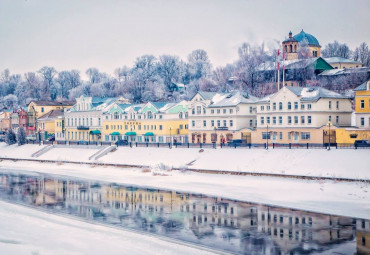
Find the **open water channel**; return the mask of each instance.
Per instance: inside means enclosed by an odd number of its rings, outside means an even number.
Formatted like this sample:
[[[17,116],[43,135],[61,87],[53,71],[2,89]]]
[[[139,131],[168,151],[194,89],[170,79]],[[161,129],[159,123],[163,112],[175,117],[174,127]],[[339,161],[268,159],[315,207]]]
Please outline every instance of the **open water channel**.
[[[92,223],[96,222],[172,238],[181,241],[204,246],[224,252],[243,254],[354,254],[370,254],[370,221],[365,220],[278,207],[203,195],[133,186],[61,176],[57,176],[46,174],[0,171],[0,199],[9,202],[30,206],[36,209],[41,208],[52,213],[67,214],[86,220]]]

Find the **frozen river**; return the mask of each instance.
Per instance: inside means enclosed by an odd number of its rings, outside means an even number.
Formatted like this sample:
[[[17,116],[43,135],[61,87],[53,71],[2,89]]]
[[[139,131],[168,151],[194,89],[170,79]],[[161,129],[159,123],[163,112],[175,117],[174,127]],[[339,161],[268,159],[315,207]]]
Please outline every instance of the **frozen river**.
[[[366,239],[369,235],[369,221],[358,219],[279,207],[189,193],[122,185],[118,184],[45,174],[29,174],[5,171],[0,173],[0,198],[5,201],[15,203],[58,214],[66,214],[93,223],[98,223],[166,237],[184,242],[203,246],[226,252],[248,254],[274,254],[331,253],[339,251],[343,254],[352,254],[366,249]]]

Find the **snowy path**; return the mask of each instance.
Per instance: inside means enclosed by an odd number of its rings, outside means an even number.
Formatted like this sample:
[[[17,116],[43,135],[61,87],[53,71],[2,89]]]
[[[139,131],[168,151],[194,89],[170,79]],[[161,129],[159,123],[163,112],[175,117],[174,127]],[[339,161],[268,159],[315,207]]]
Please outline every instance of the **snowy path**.
[[[120,229],[91,224],[71,218],[54,215],[25,207],[0,201],[0,248],[1,254],[13,255],[30,254],[103,254],[209,254],[213,253],[204,250],[175,243],[168,239],[154,237]]]
[[[160,163],[169,167],[211,170],[219,170],[243,172],[258,173],[265,173],[283,175],[293,175],[338,178],[363,179],[370,180],[370,149],[333,149],[329,151],[322,149],[277,149],[273,150],[237,148],[209,149],[204,149],[201,153],[199,149],[175,148],[171,149],[165,148],[138,148],[120,147],[117,151],[111,152],[97,161],[101,163],[156,166]],[[61,148],[53,149],[42,155],[39,159],[60,161],[62,160],[78,162],[94,162],[87,160],[97,149],[75,148]],[[31,159],[31,154],[43,147],[38,145],[9,146],[0,142],[0,157]]]
[[[0,166],[1,170],[9,169],[47,173],[62,175],[72,176],[97,180],[165,189],[169,189],[186,192],[202,193],[207,195],[218,196],[252,202],[283,206],[293,208],[317,212],[370,219],[370,184],[358,182],[310,181],[271,177],[215,175],[175,171],[169,171],[157,169],[153,169],[147,172],[142,169],[107,167],[94,167],[87,165],[64,164],[60,165],[53,163],[23,162],[1,161]]]

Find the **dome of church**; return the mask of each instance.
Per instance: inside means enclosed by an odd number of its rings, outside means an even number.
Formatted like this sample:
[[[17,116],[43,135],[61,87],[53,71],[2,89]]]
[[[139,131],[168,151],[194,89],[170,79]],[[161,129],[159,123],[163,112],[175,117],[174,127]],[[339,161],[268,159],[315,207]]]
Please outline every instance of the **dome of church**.
[[[302,28],[302,31],[298,34],[293,36],[293,38],[297,40],[299,42],[301,42],[306,39],[306,40],[310,46],[314,46],[321,47],[317,39],[312,35],[304,32]]]

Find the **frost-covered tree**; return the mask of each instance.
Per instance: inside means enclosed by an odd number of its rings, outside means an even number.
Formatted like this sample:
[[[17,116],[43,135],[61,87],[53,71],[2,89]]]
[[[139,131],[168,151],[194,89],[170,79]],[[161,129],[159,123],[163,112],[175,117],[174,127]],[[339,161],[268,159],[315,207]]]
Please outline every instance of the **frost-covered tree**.
[[[158,73],[163,80],[166,87],[167,91],[172,92],[177,88],[174,84],[175,83],[179,83],[181,82],[184,71],[184,63],[176,56],[167,55],[163,55],[159,57],[159,62],[158,60],[157,67]]]
[[[18,130],[17,133],[17,142],[19,146],[25,144],[26,142],[26,133],[24,128],[23,127],[22,125]]]
[[[9,129],[5,136],[5,142],[9,145],[15,144],[17,142],[16,140],[16,136],[14,132],[12,131],[14,130]]]
[[[335,40],[333,43],[331,43],[327,44],[323,50],[322,49],[321,53],[323,57],[337,57],[350,58],[351,56],[351,51],[348,46],[344,43],[342,44]]]
[[[58,73],[57,81],[60,86],[59,87],[58,97],[63,98],[68,98],[69,90],[75,88],[81,84],[81,80],[79,71],[77,70],[72,70],[70,71],[62,71]]]
[[[298,43],[298,50],[297,48],[298,59],[307,59],[311,57],[310,52],[310,50],[308,42],[306,39],[303,39],[302,41]]]
[[[360,46],[355,49],[353,56],[354,60],[357,61],[361,62],[363,66],[370,66],[370,51],[368,45],[364,42],[360,44]]]
[[[12,94],[5,96],[3,99],[4,106],[8,109],[12,109],[17,107],[18,105],[18,100],[17,96],[16,96]]]
[[[57,90],[58,90],[55,86],[55,77],[57,73],[57,72],[54,67],[43,66],[38,72],[41,76],[40,93],[40,98],[44,100],[48,100],[50,99],[55,100],[57,96]]]
[[[190,80],[192,80],[199,79],[204,77],[205,79],[210,74],[211,68],[211,63],[210,63],[208,55],[206,51],[202,49],[198,49],[193,51],[188,55],[188,66],[187,64],[188,73],[190,76]]]

